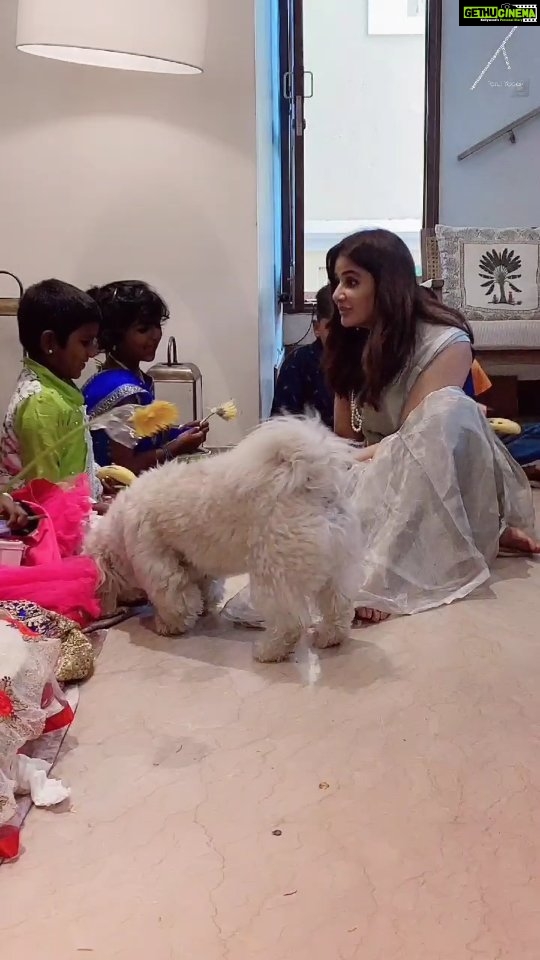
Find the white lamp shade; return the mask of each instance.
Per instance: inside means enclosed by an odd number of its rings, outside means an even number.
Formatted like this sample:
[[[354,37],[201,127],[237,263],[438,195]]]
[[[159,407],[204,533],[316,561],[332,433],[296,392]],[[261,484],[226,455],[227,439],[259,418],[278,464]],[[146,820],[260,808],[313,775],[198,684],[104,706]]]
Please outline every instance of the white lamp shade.
[[[194,74],[202,72],[206,42],[207,18],[207,0],[90,0],[19,0],[16,44],[19,50],[40,56],[72,62],[128,70],[180,74]]]

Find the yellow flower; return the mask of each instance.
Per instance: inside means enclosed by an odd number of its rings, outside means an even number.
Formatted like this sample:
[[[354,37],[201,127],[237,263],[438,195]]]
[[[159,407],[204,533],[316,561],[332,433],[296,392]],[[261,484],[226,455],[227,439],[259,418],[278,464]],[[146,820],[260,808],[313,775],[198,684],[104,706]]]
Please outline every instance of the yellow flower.
[[[150,437],[160,433],[178,424],[179,420],[179,413],[177,407],[171,402],[157,400],[147,406],[140,406],[135,409],[132,415],[132,425],[138,437]]]

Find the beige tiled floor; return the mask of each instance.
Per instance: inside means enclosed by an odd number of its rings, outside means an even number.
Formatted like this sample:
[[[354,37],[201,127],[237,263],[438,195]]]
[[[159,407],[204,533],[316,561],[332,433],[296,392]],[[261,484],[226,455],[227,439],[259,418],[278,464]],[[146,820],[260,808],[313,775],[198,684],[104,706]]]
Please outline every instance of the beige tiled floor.
[[[26,825],[22,860],[0,870],[0,951],[9,960],[68,960],[86,955],[101,960],[482,960],[539,960],[540,944],[540,563],[499,560],[495,582],[473,599],[439,611],[354,632],[349,646],[319,658],[304,651],[298,662],[276,666],[255,665],[251,659],[250,634],[218,623],[188,639],[166,642],[134,624],[112,631],[101,655],[96,675],[83,690],[79,713],[56,771],[74,788],[72,812],[33,812]]]

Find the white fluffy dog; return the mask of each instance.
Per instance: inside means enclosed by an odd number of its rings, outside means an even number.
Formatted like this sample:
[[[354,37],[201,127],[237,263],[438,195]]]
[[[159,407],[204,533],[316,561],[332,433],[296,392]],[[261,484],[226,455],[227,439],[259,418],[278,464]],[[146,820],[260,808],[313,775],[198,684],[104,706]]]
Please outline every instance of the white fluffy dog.
[[[191,628],[200,616],[221,598],[222,579],[249,572],[252,600],[269,626],[256,642],[255,656],[266,663],[286,659],[318,610],[323,620],[314,639],[320,648],[340,644],[349,634],[354,602],[358,530],[353,493],[357,478],[355,451],[346,441],[339,439],[316,419],[284,417],[266,421],[229,452],[188,463],[174,461],[141,475],[131,487],[119,494],[107,513],[89,532],[85,551],[96,559],[104,578],[100,594],[106,612],[111,612],[119,602],[144,593],[154,606],[156,632],[166,635],[180,634]]]

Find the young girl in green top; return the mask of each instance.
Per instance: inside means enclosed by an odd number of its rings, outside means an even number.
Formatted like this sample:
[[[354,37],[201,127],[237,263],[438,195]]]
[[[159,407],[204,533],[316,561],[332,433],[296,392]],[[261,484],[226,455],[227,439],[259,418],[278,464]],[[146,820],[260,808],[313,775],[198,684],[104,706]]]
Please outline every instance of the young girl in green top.
[[[0,437],[0,490],[24,467],[37,457],[37,462],[24,481],[41,478],[58,483],[87,472],[93,497],[99,499],[101,487],[96,477],[89,430],[81,430],[65,444],[60,443],[66,434],[86,422],[84,399],[74,382],[82,373],[89,359],[95,355],[100,316],[99,308],[92,298],[72,285],[51,278],[28,288],[21,300],[18,313],[19,338],[26,355],[16,388],[9,404]]]

